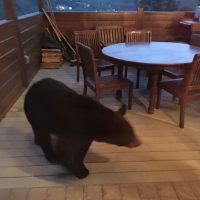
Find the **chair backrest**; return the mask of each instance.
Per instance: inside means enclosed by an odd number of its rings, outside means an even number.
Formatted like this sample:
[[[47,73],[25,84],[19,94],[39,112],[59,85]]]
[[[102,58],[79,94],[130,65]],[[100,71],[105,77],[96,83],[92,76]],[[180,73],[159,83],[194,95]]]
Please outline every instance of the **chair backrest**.
[[[195,90],[200,90],[200,54],[196,54],[194,57],[193,62],[189,71],[186,75],[185,79],[187,80],[185,80],[186,88],[188,84],[188,91]]]
[[[89,81],[90,83],[95,85],[95,88],[98,83],[99,79],[98,79],[96,63],[95,62],[94,54],[91,48],[90,47],[83,44],[79,42],[76,43],[76,44],[78,48],[79,53],[82,65],[84,77],[84,80]]]
[[[75,45],[78,41],[79,42],[86,45],[86,46],[90,46],[88,47],[92,48],[93,52],[96,58],[97,57],[101,54],[101,52],[100,43],[99,43],[97,31],[95,30],[85,30],[81,31],[74,31],[74,35]],[[76,49],[78,53],[78,49],[76,45]]]
[[[133,30],[131,31],[127,31],[126,34],[126,38],[125,42],[148,42],[152,41],[152,31],[146,30]]]
[[[191,36],[190,43],[191,45],[200,46],[200,34],[198,33],[192,33]]]
[[[98,31],[98,36],[100,40],[105,46],[108,45],[115,43],[119,43],[124,42],[124,27],[122,26],[98,26],[100,27],[96,27],[97,33]]]

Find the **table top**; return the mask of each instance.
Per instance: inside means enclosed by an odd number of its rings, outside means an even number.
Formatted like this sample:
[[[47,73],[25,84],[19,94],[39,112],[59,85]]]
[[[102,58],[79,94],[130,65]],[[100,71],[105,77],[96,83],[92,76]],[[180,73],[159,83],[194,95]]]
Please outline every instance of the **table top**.
[[[138,64],[143,66],[147,65],[153,69],[159,66],[164,68],[177,65],[184,65],[191,64],[193,60],[194,55],[200,52],[200,47],[187,44],[183,43],[167,42],[140,42],[136,43],[120,43],[111,45],[103,48],[102,51],[103,55],[108,59],[114,62],[129,65],[133,65]]]

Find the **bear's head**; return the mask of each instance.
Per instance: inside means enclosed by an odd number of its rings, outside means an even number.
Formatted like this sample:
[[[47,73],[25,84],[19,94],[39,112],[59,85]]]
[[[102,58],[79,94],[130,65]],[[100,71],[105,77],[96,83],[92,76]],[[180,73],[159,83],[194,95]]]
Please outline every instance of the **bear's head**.
[[[133,129],[126,119],[125,120],[124,115],[126,112],[126,105],[122,105],[120,109],[112,114],[112,118],[109,123],[109,124],[105,133],[101,135],[101,137],[96,139],[97,141],[106,142],[112,144],[114,144],[120,146],[132,147],[136,147],[140,145],[140,142],[135,133]]]

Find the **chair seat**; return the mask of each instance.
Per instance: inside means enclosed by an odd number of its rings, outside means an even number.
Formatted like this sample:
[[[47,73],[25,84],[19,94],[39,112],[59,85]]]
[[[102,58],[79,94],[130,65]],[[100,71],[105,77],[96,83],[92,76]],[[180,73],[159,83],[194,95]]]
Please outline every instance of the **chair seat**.
[[[168,69],[170,70],[165,70],[163,71],[163,75],[167,76],[174,79],[181,78],[185,77],[184,76],[184,70],[182,69]]]
[[[110,76],[99,77],[100,86],[99,86],[101,90],[105,90],[106,87],[106,91],[113,90],[113,88],[120,89],[121,89],[125,88],[131,84],[133,84],[130,80],[123,78],[121,78],[116,75],[108,75]]]
[[[102,59],[95,59],[97,67],[97,70],[100,71],[109,70],[109,67],[111,71],[112,70],[114,66],[115,65]]]

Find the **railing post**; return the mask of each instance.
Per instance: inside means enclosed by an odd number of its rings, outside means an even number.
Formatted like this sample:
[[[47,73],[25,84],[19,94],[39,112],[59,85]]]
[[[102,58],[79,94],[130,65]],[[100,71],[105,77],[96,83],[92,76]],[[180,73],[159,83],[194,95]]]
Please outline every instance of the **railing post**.
[[[22,81],[24,86],[27,87],[28,83],[25,68],[25,62],[23,49],[22,44],[20,30],[18,24],[17,12],[14,0],[3,0],[4,9],[5,13],[5,19],[7,20],[11,20],[15,21],[16,30],[16,34],[19,50],[20,61],[21,71],[21,75]]]
[[[144,9],[142,7],[138,7],[136,19],[136,28],[139,29],[143,29],[144,27]]]
[[[44,8],[45,2],[44,4],[44,0],[38,0],[38,3],[39,11],[42,12],[42,8]]]

